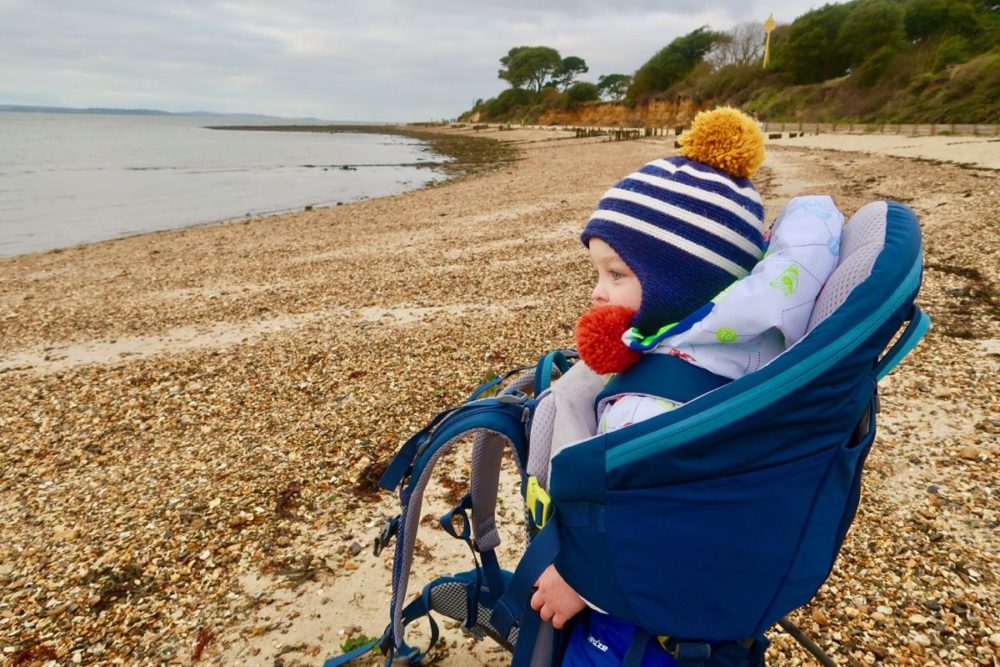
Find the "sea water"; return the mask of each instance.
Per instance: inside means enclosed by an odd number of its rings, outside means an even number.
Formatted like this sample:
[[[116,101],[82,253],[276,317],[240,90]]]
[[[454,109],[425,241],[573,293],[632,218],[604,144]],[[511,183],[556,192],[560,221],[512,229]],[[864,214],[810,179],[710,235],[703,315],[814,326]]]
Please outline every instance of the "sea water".
[[[0,112],[0,257],[47,250],[147,232],[171,229],[313,206],[322,206],[403,192],[443,178],[441,171],[412,165],[443,160],[417,140],[397,135],[348,132],[231,131],[207,129],[212,125],[262,125],[260,118],[234,119],[230,117]]]

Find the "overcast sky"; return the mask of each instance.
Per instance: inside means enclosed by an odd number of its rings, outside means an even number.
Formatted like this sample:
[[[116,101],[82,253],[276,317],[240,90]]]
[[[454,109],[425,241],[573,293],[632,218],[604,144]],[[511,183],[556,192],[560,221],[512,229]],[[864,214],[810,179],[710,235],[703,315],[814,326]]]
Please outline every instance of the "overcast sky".
[[[263,113],[289,117],[311,116],[329,120],[410,121],[449,119],[470,108],[475,99],[493,97],[507,85],[496,77],[500,58],[514,45],[545,45],[584,59],[591,69],[581,79],[595,81],[601,74],[631,73],[674,38],[704,25],[720,31],[746,21],[764,21],[770,12],[783,24],[824,3],[811,0],[501,0],[488,3],[435,0],[281,0],[272,2],[231,0],[0,0],[0,104],[14,104]]]

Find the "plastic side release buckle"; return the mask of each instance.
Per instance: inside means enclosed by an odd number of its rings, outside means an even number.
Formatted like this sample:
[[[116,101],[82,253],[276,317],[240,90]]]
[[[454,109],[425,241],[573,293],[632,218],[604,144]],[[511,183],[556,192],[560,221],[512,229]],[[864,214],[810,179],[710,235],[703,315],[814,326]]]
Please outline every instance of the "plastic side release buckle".
[[[706,642],[677,640],[669,636],[657,636],[656,639],[659,644],[665,651],[673,656],[677,662],[682,664],[686,662],[702,663],[708,660],[712,654],[712,645]]]
[[[388,545],[392,538],[398,532],[400,520],[400,514],[395,517],[386,521],[382,530],[374,540],[373,551],[374,556],[379,556],[383,549]]]
[[[525,499],[527,514],[534,528],[542,529],[548,521],[551,516],[552,510],[552,501],[551,497],[548,493],[541,485],[537,476],[530,476],[527,481]]]

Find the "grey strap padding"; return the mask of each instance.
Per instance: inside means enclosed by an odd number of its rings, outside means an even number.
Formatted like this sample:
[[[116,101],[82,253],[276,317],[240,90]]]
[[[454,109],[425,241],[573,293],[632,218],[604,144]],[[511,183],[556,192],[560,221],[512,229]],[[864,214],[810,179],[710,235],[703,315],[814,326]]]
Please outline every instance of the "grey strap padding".
[[[852,290],[869,277],[875,261],[885,245],[886,223],[888,204],[884,201],[877,201],[865,205],[854,214],[845,226],[841,237],[840,256],[838,266],[827,280],[816,301],[808,326],[807,331],[812,329],[825,319],[844,303]]]
[[[484,429],[475,429],[456,436],[439,447],[427,462],[415,484],[408,502],[401,512],[400,522],[404,529],[397,539],[402,540],[402,563],[394,565],[393,589],[395,598],[392,614],[393,635],[398,649],[404,641],[402,617],[402,610],[406,602],[406,594],[424,493],[439,459],[460,441],[472,434],[474,439],[471,486],[478,487],[477,494],[480,504],[478,509],[473,499],[473,525],[477,539],[481,533],[486,540],[495,539],[499,545],[499,538],[495,534],[495,518],[496,492],[494,491],[491,499],[485,501],[484,496],[491,479],[494,490],[498,485],[499,470],[506,438],[495,432]],[[501,394],[508,394],[522,390],[533,382],[533,373],[518,376]],[[476,526],[480,522],[482,526],[482,534]],[[415,520],[407,520],[412,515]]]
[[[539,629],[530,662],[530,667],[549,667],[552,662],[552,657],[555,650],[554,640],[555,634],[554,628],[550,622],[543,621]]]
[[[564,448],[594,436],[597,427],[594,401],[606,384],[607,376],[597,374],[579,360],[564,375],[543,397],[536,409],[531,429],[528,474],[537,476],[543,486],[548,487],[549,461]]]
[[[403,527],[403,533],[396,538],[402,540],[402,562],[394,565],[393,588],[395,599],[392,615],[393,634],[397,648],[401,647],[404,640],[402,617],[402,610],[405,605],[408,582],[413,556],[424,492],[432,476],[436,465],[441,457],[453,448],[456,443],[467,437],[470,433],[477,435],[483,430],[476,430],[457,435],[436,450],[428,461],[414,487],[408,503],[403,509],[400,516],[400,522]],[[411,515],[415,518],[409,521]]]
[[[481,551],[495,549],[501,542],[496,526],[496,507],[499,489],[499,478],[503,456],[508,441],[497,433],[489,432],[481,432],[476,435],[472,449],[470,477],[470,491],[472,498],[472,508],[473,534],[476,546]],[[530,391],[534,381],[534,371],[525,373],[515,378],[500,394],[509,395],[518,392],[524,393]],[[522,470],[518,470],[521,477],[526,473]]]
[[[504,451],[507,445],[507,439],[494,432],[481,432],[476,434],[472,451],[470,489],[472,500],[472,511],[473,533],[476,546],[480,551],[495,549],[501,542],[496,526],[496,505],[499,489],[499,476]]]
[[[543,393],[533,415],[529,440],[530,445],[526,471],[527,475],[537,477],[543,485],[547,486],[548,471],[556,409],[556,402],[551,389]]]

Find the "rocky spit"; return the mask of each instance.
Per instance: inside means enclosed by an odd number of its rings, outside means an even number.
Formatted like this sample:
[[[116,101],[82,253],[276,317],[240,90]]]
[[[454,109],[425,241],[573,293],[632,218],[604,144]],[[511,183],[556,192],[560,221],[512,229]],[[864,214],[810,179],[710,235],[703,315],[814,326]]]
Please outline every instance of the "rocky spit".
[[[378,474],[399,443],[437,411],[461,400],[489,373],[533,362],[542,351],[572,345],[575,321],[588,304],[592,271],[577,234],[603,190],[646,161],[674,152],[672,139],[611,142],[559,132],[486,130],[475,134],[514,143],[519,158],[487,173],[394,197],[0,260],[0,665],[315,665],[351,638],[379,634],[387,621],[388,552],[375,559],[369,544],[395,503],[374,491]],[[881,386],[880,435],[868,460],[860,510],[832,575],[815,600],[791,617],[841,665],[994,665],[1000,656],[1000,584],[997,580],[1000,448],[1000,292],[1000,180],[997,169],[960,163],[798,147],[775,141],[757,181],[772,219],[791,195],[830,194],[847,215],[872,199],[889,198],[909,204],[923,220],[927,268],[919,301],[935,321],[925,340]],[[442,543],[441,532],[425,528],[418,545],[412,592],[434,575],[470,567],[466,548]],[[504,664],[507,655],[489,641],[477,642],[447,623],[438,654],[441,665]],[[773,628],[769,663],[794,666],[815,662],[787,634]],[[431,498],[442,507],[461,482],[461,464],[447,472]],[[510,488],[500,512],[513,523],[521,512]],[[513,527],[505,550],[515,554],[521,545]]]

